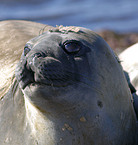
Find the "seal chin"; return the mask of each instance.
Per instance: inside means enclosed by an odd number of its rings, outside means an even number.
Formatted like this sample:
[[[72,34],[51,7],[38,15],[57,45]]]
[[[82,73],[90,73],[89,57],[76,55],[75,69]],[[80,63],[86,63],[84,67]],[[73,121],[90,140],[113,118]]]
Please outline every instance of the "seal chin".
[[[72,92],[74,89],[75,91],[76,85],[72,84],[55,84],[51,85],[53,84],[48,84],[40,82],[33,82],[35,83],[31,83],[25,86],[23,90],[22,88],[22,91],[25,97],[27,97],[31,102],[37,106],[41,106],[41,102],[48,100],[46,101],[51,101],[58,102],[66,100],[67,102],[68,95],[65,94],[68,92]],[[70,98],[72,95],[70,96],[69,94]],[[56,101],[55,99],[56,97]]]

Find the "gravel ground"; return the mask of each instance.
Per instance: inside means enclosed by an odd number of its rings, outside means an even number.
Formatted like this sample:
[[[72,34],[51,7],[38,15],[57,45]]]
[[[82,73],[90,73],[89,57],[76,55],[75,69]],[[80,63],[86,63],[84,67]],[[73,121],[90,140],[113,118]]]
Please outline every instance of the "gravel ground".
[[[122,34],[108,30],[105,30],[97,32],[100,36],[102,36],[105,40],[116,53],[118,54],[124,50],[125,49],[134,44],[138,42],[138,33],[130,33]]]

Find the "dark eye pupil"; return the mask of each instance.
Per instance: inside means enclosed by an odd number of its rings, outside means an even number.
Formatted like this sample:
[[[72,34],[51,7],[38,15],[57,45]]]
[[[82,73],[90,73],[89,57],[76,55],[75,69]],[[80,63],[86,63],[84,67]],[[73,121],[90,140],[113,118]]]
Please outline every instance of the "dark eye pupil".
[[[68,42],[70,43],[66,43],[64,46],[66,51],[70,53],[74,53],[79,51],[81,47],[78,43],[72,42]]]

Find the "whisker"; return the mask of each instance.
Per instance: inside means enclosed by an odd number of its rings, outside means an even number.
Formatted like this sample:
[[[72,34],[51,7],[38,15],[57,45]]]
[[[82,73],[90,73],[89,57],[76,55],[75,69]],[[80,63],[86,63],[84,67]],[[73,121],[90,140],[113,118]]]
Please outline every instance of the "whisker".
[[[39,35],[39,36],[44,33],[44,31],[47,26],[48,25],[44,26],[41,30],[40,28]]]

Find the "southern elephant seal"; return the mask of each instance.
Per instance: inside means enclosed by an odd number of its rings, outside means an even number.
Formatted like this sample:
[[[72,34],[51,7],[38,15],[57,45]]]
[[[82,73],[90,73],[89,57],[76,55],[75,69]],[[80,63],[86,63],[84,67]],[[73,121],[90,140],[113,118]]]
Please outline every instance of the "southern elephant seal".
[[[121,63],[123,67],[123,69],[127,72],[128,72],[130,79],[130,80],[132,84],[136,89],[137,91],[138,89],[138,43],[137,43],[132,46],[128,48],[119,55],[120,61],[121,59]]]
[[[134,99],[134,107],[138,118],[138,43],[137,43],[132,46],[128,48],[119,55],[119,57],[121,61],[121,63],[125,72],[126,77],[131,91]]]
[[[130,92],[120,64],[117,59],[112,50],[102,38],[90,30],[80,27],[61,27],[51,28],[44,33],[28,41],[24,48],[21,58],[16,68],[11,87],[0,102],[0,135],[0,144],[21,145],[84,145],[132,145],[136,145],[136,116],[134,111]],[[22,24],[24,22],[18,22]]]

